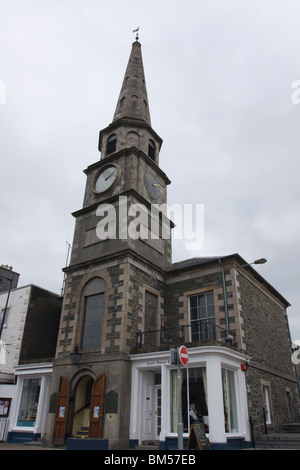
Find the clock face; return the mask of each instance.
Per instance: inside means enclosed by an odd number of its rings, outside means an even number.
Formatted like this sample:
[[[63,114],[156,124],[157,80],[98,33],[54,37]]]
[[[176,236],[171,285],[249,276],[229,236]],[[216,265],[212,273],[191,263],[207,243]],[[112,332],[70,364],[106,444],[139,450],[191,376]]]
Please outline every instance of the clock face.
[[[110,189],[112,189],[118,180],[120,175],[120,169],[117,165],[109,164],[111,165],[107,165],[101,169],[100,170],[96,175],[93,182],[93,191],[97,193],[102,193]]]
[[[159,198],[163,191],[163,187],[157,182],[153,175],[149,173],[145,173],[144,178],[144,180],[145,186],[150,197],[155,200]]]

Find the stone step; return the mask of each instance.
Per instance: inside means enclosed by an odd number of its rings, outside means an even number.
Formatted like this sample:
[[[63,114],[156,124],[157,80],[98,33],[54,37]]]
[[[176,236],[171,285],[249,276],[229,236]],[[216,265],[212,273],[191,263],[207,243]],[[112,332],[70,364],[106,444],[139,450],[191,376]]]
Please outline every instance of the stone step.
[[[255,447],[262,449],[300,449],[300,433],[290,433],[292,432],[281,433],[271,433],[258,437],[255,442]]]
[[[285,432],[298,433],[300,433],[300,422],[291,422],[293,423],[288,423],[281,425],[280,429]]]
[[[135,448],[135,450],[144,450],[155,451],[159,450],[159,446],[143,445],[136,445]]]
[[[36,439],[38,440],[27,441],[23,442],[23,446],[37,447],[41,447],[43,446],[43,442],[41,438]]]
[[[77,431],[75,435],[72,437],[81,438],[88,438],[89,432],[89,428],[87,427],[81,427],[81,429]]]
[[[143,441],[142,444],[138,445],[135,446],[135,449],[138,450],[159,450],[159,440],[150,440],[148,441]]]

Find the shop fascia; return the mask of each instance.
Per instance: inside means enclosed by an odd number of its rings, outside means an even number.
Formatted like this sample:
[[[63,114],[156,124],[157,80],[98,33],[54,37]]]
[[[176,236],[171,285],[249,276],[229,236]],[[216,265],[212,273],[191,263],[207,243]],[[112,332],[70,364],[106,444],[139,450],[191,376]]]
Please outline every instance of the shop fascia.
[[[222,346],[200,346],[202,347],[188,348],[189,360],[187,367],[192,367],[200,364],[203,365],[207,358],[218,357],[222,363],[235,367],[240,363],[243,364],[250,362],[250,357],[238,352]],[[133,367],[145,369],[165,366],[176,369],[178,367],[171,364],[170,357],[170,350],[165,351],[153,352],[130,355],[130,358],[133,363]]]
[[[246,415],[247,404],[246,383],[244,374],[240,365],[250,362],[250,357],[226,347],[218,346],[201,346],[203,347],[188,348],[189,362],[186,368],[181,365],[181,369],[205,368],[206,370],[208,405],[208,414],[210,425],[209,436],[212,442],[226,442],[223,414],[222,373],[222,369],[230,370],[235,372],[236,389],[238,393],[237,401],[237,406],[239,426],[238,434],[246,438],[248,437],[249,432],[247,427],[248,419]],[[148,353],[143,353],[130,356],[132,363],[132,404],[134,404],[131,411],[131,438],[141,440],[140,429],[140,412],[137,410],[142,408],[141,396],[139,390],[143,389],[144,374],[148,371],[154,374],[161,374],[162,403],[164,410],[170,410],[171,376],[172,370],[178,369],[176,365],[172,365],[170,359],[170,350],[158,352]],[[166,411],[162,417],[163,426],[161,438],[163,441],[165,436],[170,436],[175,430],[170,421],[170,412]]]

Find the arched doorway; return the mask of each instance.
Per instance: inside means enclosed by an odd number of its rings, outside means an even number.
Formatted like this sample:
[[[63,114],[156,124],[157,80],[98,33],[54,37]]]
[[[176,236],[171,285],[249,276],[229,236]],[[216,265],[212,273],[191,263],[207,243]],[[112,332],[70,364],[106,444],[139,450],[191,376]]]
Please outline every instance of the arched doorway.
[[[72,436],[84,437],[88,437],[89,424],[90,416],[90,410],[92,390],[94,380],[91,376],[87,375],[79,379],[75,387],[74,400],[73,422],[72,429]]]
[[[95,380],[93,376],[88,374],[80,376],[77,381],[73,389],[73,394],[70,396],[70,383],[65,377],[61,377],[59,386],[57,404],[53,436],[53,445],[64,445],[66,438],[71,435],[74,436],[78,435],[82,437],[101,438],[102,434],[104,405],[105,383],[106,379],[105,374],[100,374]],[[73,403],[69,411],[69,402]]]

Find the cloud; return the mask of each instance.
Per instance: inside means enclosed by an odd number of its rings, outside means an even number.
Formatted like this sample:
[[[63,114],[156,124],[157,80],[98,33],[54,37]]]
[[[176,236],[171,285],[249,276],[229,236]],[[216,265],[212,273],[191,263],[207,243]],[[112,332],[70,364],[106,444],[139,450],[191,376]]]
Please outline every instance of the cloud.
[[[99,131],[111,122],[134,36],[131,31],[139,25],[153,128],[164,140],[159,163],[172,182],[168,190],[168,203],[204,204],[205,240],[200,252],[187,252],[180,241],[173,242],[173,261],[194,256],[239,253],[248,261],[265,256],[269,263],[256,269],[294,305],[290,310],[293,338],[300,338],[299,303],[298,291],[300,254],[299,193],[299,131],[300,107],[291,102],[292,82],[300,78],[299,54],[300,36],[298,25],[300,6],[294,2],[267,1],[263,2],[176,0],[152,1],[151,5],[135,0],[106,2],[77,0],[66,2],[13,0],[3,6],[0,21],[2,40],[0,44],[1,63],[0,76],[6,87],[6,105],[0,104],[1,178],[1,237],[0,262],[14,266],[21,274],[21,283],[34,282],[59,293],[66,256],[66,241],[72,242],[74,222],[71,212],[81,208],[85,184],[84,168],[101,158],[97,149]]]

